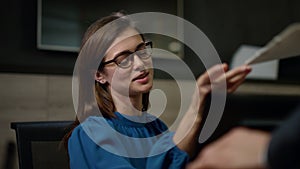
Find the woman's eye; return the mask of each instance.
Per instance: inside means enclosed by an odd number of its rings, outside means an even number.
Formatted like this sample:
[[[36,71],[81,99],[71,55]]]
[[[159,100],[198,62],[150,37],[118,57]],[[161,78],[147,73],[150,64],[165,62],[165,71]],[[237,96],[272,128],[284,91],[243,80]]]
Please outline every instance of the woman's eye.
[[[148,49],[145,49],[137,51],[137,54],[142,58],[148,58],[151,54]]]
[[[124,61],[128,60],[128,58],[129,54],[124,54],[120,56],[116,59],[117,64],[118,63],[119,64]]]
[[[147,54],[146,50],[141,50],[137,51],[137,53],[140,57],[144,57],[148,55]]]
[[[130,56],[129,58],[130,54],[125,54],[121,56],[117,59],[117,61],[118,65],[122,66],[126,66],[127,65],[130,63]]]

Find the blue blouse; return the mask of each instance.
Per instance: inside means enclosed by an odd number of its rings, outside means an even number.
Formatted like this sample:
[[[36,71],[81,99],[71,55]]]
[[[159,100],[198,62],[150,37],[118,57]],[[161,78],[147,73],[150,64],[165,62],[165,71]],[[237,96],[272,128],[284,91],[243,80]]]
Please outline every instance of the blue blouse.
[[[172,141],[173,133],[169,132],[167,126],[157,118],[145,112],[142,116],[126,116],[116,112],[116,118],[105,118],[96,116],[92,116],[88,118],[82,123],[74,129],[68,143],[68,147],[70,160],[70,169],[98,169],[102,168],[121,169],[163,169],[167,168],[172,169],[177,169],[184,168],[188,161],[188,157],[187,153],[181,150]]]

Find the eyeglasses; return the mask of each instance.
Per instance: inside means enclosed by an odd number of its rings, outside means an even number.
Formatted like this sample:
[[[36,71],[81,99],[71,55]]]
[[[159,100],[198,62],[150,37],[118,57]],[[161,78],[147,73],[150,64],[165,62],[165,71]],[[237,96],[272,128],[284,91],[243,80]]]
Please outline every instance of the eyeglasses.
[[[104,67],[106,65],[111,63],[115,63],[118,67],[123,68],[127,68],[131,66],[132,66],[133,62],[134,55],[136,55],[142,60],[146,60],[150,58],[152,51],[152,42],[150,41],[146,42],[144,42],[140,44],[137,46],[135,51],[134,52],[127,50],[120,53],[111,60],[104,62],[103,61],[100,65],[100,67]]]

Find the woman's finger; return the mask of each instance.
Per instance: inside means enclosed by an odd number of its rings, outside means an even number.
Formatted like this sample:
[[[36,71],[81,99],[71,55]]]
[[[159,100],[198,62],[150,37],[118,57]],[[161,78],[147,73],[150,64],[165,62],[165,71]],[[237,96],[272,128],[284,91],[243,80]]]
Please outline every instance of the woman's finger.
[[[228,85],[228,90],[227,88],[228,93],[232,93],[232,92],[236,91],[236,90],[244,81],[246,76],[245,74],[244,78],[239,79],[239,81],[234,82],[236,83],[231,83],[229,87]]]
[[[228,83],[232,83],[236,81],[240,81],[238,80],[244,77],[249,73],[251,72],[251,67],[249,66],[244,66],[246,65],[242,66],[241,66],[231,70],[227,72],[226,72],[225,76],[221,76],[213,82],[216,83],[220,83],[220,82],[225,80],[226,77],[226,79],[227,85]]]
[[[225,62],[224,64],[218,64],[208,69],[200,78],[200,82],[202,82],[199,84],[206,84],[213,83],[217,79],[223,76],[224,76],[224,72],[228,71],[228,66]]]
[[[227,79],[231,79],[235,77],[240,74],[246,74],[244,73],[248,74],[251,70],[251,67],[247,65],[243,65],[241,66],[240,66],[231,70],[226,73],[226,77]]]

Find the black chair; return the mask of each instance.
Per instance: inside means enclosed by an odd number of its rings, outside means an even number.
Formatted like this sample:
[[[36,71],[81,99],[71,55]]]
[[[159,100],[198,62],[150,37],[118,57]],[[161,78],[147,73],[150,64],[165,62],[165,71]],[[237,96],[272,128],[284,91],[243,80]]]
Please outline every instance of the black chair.
[[[64,148],[61,144],[61,141],[64,135],[68,132],[70,127],[72,123],[71,121],[45,121],[41,122],[11,122],[11,128],[15,130],[16,134],[17,145],[19,165],[19,169],[64,169],[68,168],[67,154]]]

